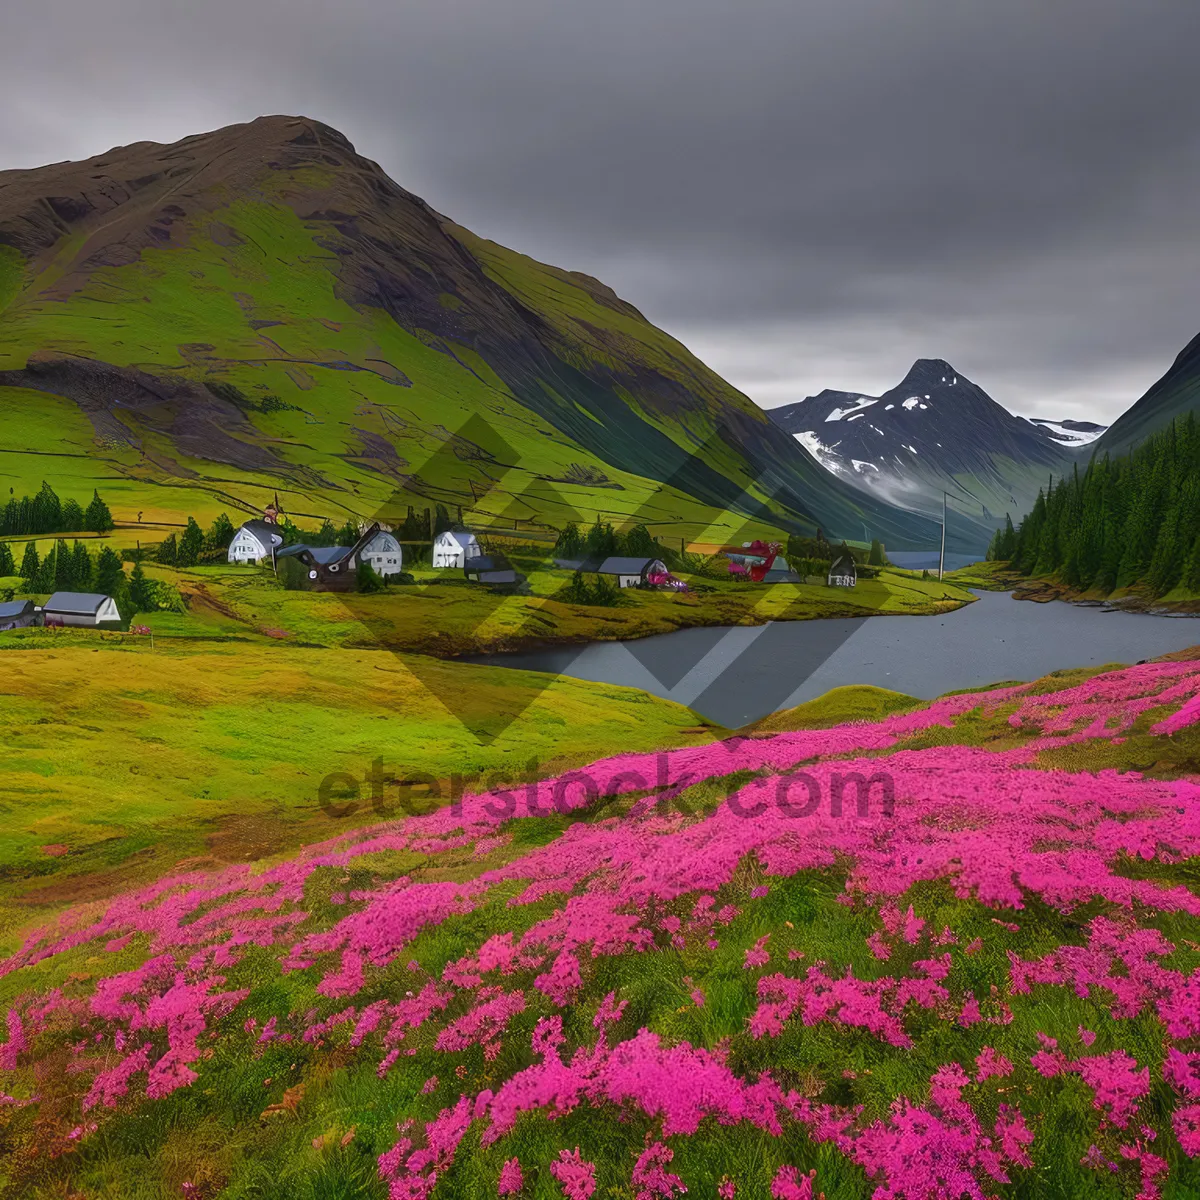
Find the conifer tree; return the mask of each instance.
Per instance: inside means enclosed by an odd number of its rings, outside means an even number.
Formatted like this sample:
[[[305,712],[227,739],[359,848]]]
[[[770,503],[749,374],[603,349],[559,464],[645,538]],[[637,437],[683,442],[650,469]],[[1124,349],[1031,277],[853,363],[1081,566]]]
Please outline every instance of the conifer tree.
[[[85,592],[90,591],[93,573],[93,567],[90,555],[86,546],[83,542],[76,540],[73,544],[71,552],[71,587],[75,590]]]
[[[106,504],[99,496],[98,491],[94,491],[93,497],[84,514],[84,527],[87,531],[100,534],[110,531],[114,528],[114,523],[110,512]]]
[[[186,528],[179,542],[176,564],[181,567],[195,566],[204,547],[204,534],[200,527],[193,517],[189,516]]]
[[[7,542],[0,542],[0,577],[10,577],[17,574],[16,568],[11,550]]]
[[[213,549],[223,549],[228,548],[236,532],[232,522],[227,513],[222,512],[214,521],[206,536],[206,548]]]
[[[73,564],[73,556],[65,540],[59,539],[55,545],[54,591],[74,591]]]
[[[79,532],[85,529],[85,519],[83,510],[77,501],[73,499],[68,499],[62,504],[61,527],[63,532]]]
[[[97,593],[113,597],[123,590],[125,581],[123,565],[118,555],[110,548],[106,546],[100,552],[97,559],[94,585]]]
[[[146,576],[139,560],[135,565],[128,582],[128,602],[133,613],[152,612],[158,607],[154,600],[151,582]]]
[[[37,580],[40,569],[40,561],[35,541],[26,542],[21,566],[19,574],[25,582],[27,590],[33,590],[33,585]]]

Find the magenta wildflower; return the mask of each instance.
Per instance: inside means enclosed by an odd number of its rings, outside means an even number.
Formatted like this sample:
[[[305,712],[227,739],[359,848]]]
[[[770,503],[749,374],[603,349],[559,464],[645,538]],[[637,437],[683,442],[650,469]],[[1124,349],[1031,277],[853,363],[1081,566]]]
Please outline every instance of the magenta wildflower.
[[[550,1173],[559,1183],[564,1197],[568,1200],[587,1200],[596,1191],[594,1163],[583,1161],[578,1147],[572,1152],[560,1151],[558,1159],[550,1164],[549,1169]]]
[[[505,1161],[500,1172],[497,1188],[497,1195],[501,1197],[515,1195],[520,1193],[524,1185],[523,1173],[518,1158],[514,1157]]]

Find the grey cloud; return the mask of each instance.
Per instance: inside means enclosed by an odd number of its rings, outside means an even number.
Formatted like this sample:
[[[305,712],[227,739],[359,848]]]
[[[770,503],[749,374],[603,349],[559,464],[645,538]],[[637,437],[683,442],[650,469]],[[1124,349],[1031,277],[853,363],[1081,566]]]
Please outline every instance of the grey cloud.
[[[175,9],[150,0],[51,0],[4,18],[0,50],[0,168],[87,155],[133,139],[165,140],[267,112],[303,112],[337,126],[400,182],[455,219],[524,252],[602,277],[763,405],[787,402],[826,386],[877,391],[895,382],[915,356],[943,356],[1019,412],[1110,418],[1132,401],[1200,327],[1200,83],[1193,66],[1192,0],[1011,0],[963,4],[955,0],[750,0],[739,4],[692,0],[422,0],[403,4],[378,0],[219,0]]]

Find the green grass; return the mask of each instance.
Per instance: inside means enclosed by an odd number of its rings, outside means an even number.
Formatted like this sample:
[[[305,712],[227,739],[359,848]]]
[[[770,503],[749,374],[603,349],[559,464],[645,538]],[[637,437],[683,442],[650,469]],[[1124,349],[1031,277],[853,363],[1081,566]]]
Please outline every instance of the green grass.
[[[308,649],[264,642],[173,643],[170,638],[149,639],[57,631],[39,648],[11,649],[0,655],[5,697],[0,710],[0,815],[0,929],[9,948],[22,925],[70,901],[111,893],[191,859],[206,863],[260,859],[333,834],[342,827],[380,819],[364,781],[357,810],[338,819],[321,809],[319,791],[324,777],[344,771],[362,782],[377,758],[389,779],[432,775],[443,800],[452,794],[454,773],[473,791],[500,770],[524,772],[532,759],[544,775],[626,749],[648,750],[711,737],[710,727],[678,705],[629,689],[495,668],[412,659],[381,652]],[[330,793],[336,810],[348,790],[339,785]],[[56,858],[43,847],[66,846],[70,853]],[[510,724],[496,720],[503,713],[522,714]]]

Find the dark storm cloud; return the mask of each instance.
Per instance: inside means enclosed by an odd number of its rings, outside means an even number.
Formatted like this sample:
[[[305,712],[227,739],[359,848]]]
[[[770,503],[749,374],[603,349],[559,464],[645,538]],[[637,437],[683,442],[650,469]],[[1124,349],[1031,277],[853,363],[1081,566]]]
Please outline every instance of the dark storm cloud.
[[[1193,64],[1194,3],[1114,0],[904,0],[748,0],[720,5],[696,0],[325,2],[310,0],[212,0],[185,8],[148,0],[50,0],[0,21],[0,166],[31,166],[144,138],[166,140],[267,112],[302,112],[337,126],[399,181],[457,220],[522,251],[602,277],[763,404],[785,403],[825,386],[881,391],[918,356],[945,357],[1011,407],[1045,415],[1110,417],[1138,395],[1200,326],[1200,88]]]

